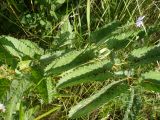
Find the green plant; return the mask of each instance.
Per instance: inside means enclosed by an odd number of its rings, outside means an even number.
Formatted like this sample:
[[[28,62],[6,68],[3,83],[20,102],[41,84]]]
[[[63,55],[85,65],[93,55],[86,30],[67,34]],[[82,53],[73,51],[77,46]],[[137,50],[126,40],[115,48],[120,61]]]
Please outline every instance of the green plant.
[[[6,81],[5,84],[4,90],[7,91],[9,90],[8,96],[11,96],[5,102],[7,105],[7,112],[6,119],[12,119],[15,108],[20,103],[19,112],[21,109],[21,103],[25,108],[25,103],[33,99],[27,100],[25,95],[31,94],[36,92],[37,98],[45,103],[50,103],[56,98],[55,94],[59,94],[58,91],[63,88],[83,83],[87,83],[92,81],[96,81],[101,82],[106,80],[110,80],[111,84],[108,84],[94,95],[85,100],[82,101],[77,105],[71,109],[68,116],[76,118],[89,113],[103,105],[105,103],[123,94],[121,93],[131,95],[131,102],[127,108],[130,112],[125,113],[125,118],[129,116],[133,111],[131,110],[134,105],[134,94],[142,94],[146,92],[142,88],[142,87],[149,91],[160,92],[158,87],[160,75],[158,71],[155,69],[156,63],[160,58],[159,48],[159,44],[148,47],[146,45],[151,41],[148,41],[140,46],[135,44],[139,41],[144,38],[147,40],[148,35],[154,34],[154,31],[160,30],[155,27],[147,28],[147,37],[144,30],[137,31],[135,30],[127,32],[125,31],[130,27],[134,27],[132,26],[119,27],[119,25],[115,26],[116,22],[114,22],[107,25],[103,28],[91,33],[91,40],[98,38],[100,39],[98,41],[94,41],[90,47],[79,50],[63,51],[57,51],[57,52],[44,54],[44,50],[40,48],[34,43],[27,40],[18,40],[12,37],[4,36],[0,37],[1,48],[0,46],[1,53],[1,57],[0,61],[2,66],[0,71],[3,72],[1,77],[1,81]],[[4,100],[6,93],[1,91],[2,96],[1,99]],[[52,80],[59,80],[56,86]],[[31,106],[24,109],[29,110],[35,107]],[[138,39],[135,38],[140,35],[142,36]],[[53,89],[57,88],[57,92]],[[121,55],[119,58],[119,53]],[[143,66],[147,64],[144,68]],[[151,70],[153,72],[148,72]],[[101,37],[97,36],[101,35]],[[138,93],[132,92],[134,91]]]
[[[26,111],[30,112],[30,109],[34,109],[39,102],[49,104],[56,98],[54,90],[55,86],[55,82],[51,79],[59,79],[59,75],[67,70],[71,69],[78,65],[85,63],[96,56],[93,49],[87,49],[67,51],[56,51],[53,53],[47,52],[49,53],[44,54],[44,49],[40,48],[34,43],[27,40],[19,40],[12,37],[6,36],[1,36],[0,39],[1,47],[0,45],[1,55],[0,53],[1,73],[2,73],[0,77],[2,87],[1,91],[0,91],[2,95],[1,100],[3,100],[6,105],[7,103],[5,119],[11,120],[16,115],[12,114],[17,111],[21,112],[21,107],[23,107]],[[35,99],[37,103],[33,105],[27,107],[26,105],[31,103]],[[30,117],[25,115],[20,117],[26,119],[22,117]],[[34,97],[33,94],[37,94]],[[18,107],[16,110],[16,105]],[[4,99],[7,97],[7,100]]]
[[[0,3],[0,21],[2,25],[0,27],[0,58],[0,104],[3,103],[6,107],[6,111],[0,107],[0,119],[12,120],[13,119],[27,120],[51,119],[65,119],[76,118],[85,120],[88,119],[122,119],[126,120],[131,119],[159,119],[160,110],[159,105],[159,81],[160,75],[159,68],[160,52],[159,33],[160,29],[159,22],[159,2],[148,0],[100,0],[80,0],[76,1],[70,0],[49,0],[45,1],[39,0],[7,0]],[[135,23],[137,16],[145,16],[143,23],[137,28]]]
[[[128,97],[131,97],[125,114],[124,119],[134,119],[138,116],[138,112],[134,112],[140,110],[140,108],[134,108],[135,104],[134,101],[135,97],[142,95],[140,99],[142,99],[145,94],[146,90],[152,94],[159,92],[159,87],[160,73],[156,67],[157,66],[156,61],[158,62],[160,59],[160,51],[159,53],[160,48],[159,43],[151,45],[153,46],[148,46],[150,41],[146,41],[140,45],[135,44],[143,39],[147,39],[151,34],[154,34],[153,29],[157,31],[159,27],[155,28],[152,27],[147,29],[147,33],[145,36],[145,30],[135,31],[137,30],[132,30],[128,31],[131,26],[133,29],[133,25],[125,27],[120,28],[119,29],[117,25],[115,28],[115,21],[105,27],[100,29],[96,31],[91,34],[93,40],[97,40],[97,45],[96,49],[106,49],[103,54],[104,58],[99,60],[97,66],[97,63],[91,64],[86,64],[83,66],[77,67],[74,69],[69,71],[62,75],[57,85],[57,89],[60,89],[81,83],[84,83],[94,81],[103,81],[113,79],[112,82],[104,87],[99,91],[89,98],[85,99],[80,102],[69,111],[69,117],[73,118],[77,118],[90,113],[97,109],[103,105],[107,102],[119,96],[123,93],[128,95]],[[144,34],[140,37],[143,32]],[[107,60],[107,63],[104,61]],[[121,81],[116,81],[119,80]]]

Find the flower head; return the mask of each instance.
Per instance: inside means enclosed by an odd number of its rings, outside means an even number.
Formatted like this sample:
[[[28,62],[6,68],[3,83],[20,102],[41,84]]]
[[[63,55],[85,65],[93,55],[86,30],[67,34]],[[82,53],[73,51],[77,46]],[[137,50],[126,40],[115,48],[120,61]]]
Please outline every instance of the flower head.
[[[4,105],[0,103],[0,112],[5,112],[6,110]]]
[[[145,16],[142,16],[138,17],[138,18],[136,22],[136,26],[138,27],[141,27],[143,24],[143,20]]]

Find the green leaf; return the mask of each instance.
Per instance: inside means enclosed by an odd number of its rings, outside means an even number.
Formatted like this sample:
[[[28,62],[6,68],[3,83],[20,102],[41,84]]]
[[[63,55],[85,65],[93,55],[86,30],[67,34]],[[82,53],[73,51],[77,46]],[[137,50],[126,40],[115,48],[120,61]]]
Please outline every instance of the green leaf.
[[[84,100],[83,100],[75,106],[71,108],[71,110],[69,112],[69,117],[72,118],[77,118],[87,114],[98,108],[103,105],[107,102],[108,102],[118,96],[120,96],[120,94],[126,92],[128,89],[128,85],[126,80],[119,80],[121,81],[117,81],[113,82],[110,84],[106,86],[99,91],[97,93],[90,97]]]
[[[127,102],[127,108],[125,112],[125,114],[123,120],[135,120],[137,116],[137,113],[138,115],[140,108],[141,110],[141,101],[139,95],[136,94],[138,93],[137,90],[133,87],[132,87],[130,92],[130,96],[128,97],[130,97],[128,101]]]
[[[160,92],[160,72],[150,71],[150,72],[143,74],[142,77],[141,86],[142,86],[147,90],[158,92]]]
[[[102,41],[111,35],[112,32],[116,30],[119,26],[119,22],[118,21],[114,21],[110,23],[104,26],[104,27],[97,30],[92,33],[91,34],[91,40],[93,40],[93,42],[98,42]]]
[[[42,68],[38,65],[34,65],[36,66],[33,66],[30,72],[31,72],[31,77],[28,79],[33,82],[35,87],[37,91],[45,102],[48,103],[48,94],[47,85],[46,78],[44,76],[44,72]]]
[[[26,40],[19,40],[15,38],[8,36],[0,36],[0,44],[9,52],[10,52],[11,55],[21,58],[21,57],[28,56],[32,58],[36,55],[36,54],[41,55],[43,54],[43,50],[40,48],[34,43],[30,41]]]
[[[117,30],[116,32],[109,37],[105,39],[104,40],[99,42],[99,44],[104,44],[105,43],[108,48],[112,50],[113,49],[114,50],[118,50],[126,47],[128,44],[132,39],[134,37],[138,34],[138,32],[133,30],[129,31],[128,31],[117,33],[119,31]]]
[[[73,30],[73,25],[72,27],[71,23],[69,19],[69,17],[70,16],[67,15],[63,16],[61,23],[63,23],[61,25],[61,29],[57,35],[55,41],[53,42],[57,45],[54,47],[57,47],[57,49],[61,49],[62,48],[63,49],[67,46],[71,46],[73,41],[75,37],[75,32]]]
[[[52,75],[50,74],[56,75],[61,73],[65,71],[73,68],[92,59],[96,56],[93,50],[92,49],[90,50],[80,50],[78,51],[74,50],[63,55],[50,63],[45,69],[46,76],[47,75]]]
[[[4,64],[8,64],[7,65],[11,66],[11,68],[15,68],[18,62],[18,58],[10,54],[10,52],[5,49],[1,44],[0,46],[0,65]]]
[[[61,72],[62,72],[64,66],[68,65],[69,64],[77,57],[83,52],[81,51],[72,51],[68,53],[67,53],[64,55],[60,57],[53,61],[52,60],[52,64],[51,62],[45,69],[45,71],[47,74],[52,73],[50,74],[55,74]]]
[[[48,99],[48,103],[51,103],[53,99],[53,89],[52,78],[50,77],[49,76],[46,80],[47,91]]]
[[[131,63],[131,64],[135,65],[144,64],[150,63],[155,61],[160,60],[160,46],[151,46],[149,47],[145,47],[137,49],[136,49],[132,51],[130,56],[129,59]]]
[[[40,63],[45,66],[49,64],[57,58],[63,55],[61,54],[64,54],[64,50],[62,51],[56,51],[52,53],[48,52],[50,53],[45,54],[40,57]]]
[[[43,100],[47,103],[51,102],[52,98],[53,97],[51,93],[52,89],[52,83],[50,79],[45,77],[44,76],[44,71],[42,67],[38,64],[36,64],[36,63],[31,66],[32,65],[30,65],[32,61],[30,60],[26,60],[28,61],[22,61],[18,64],[19,70],[22,70],[20,71],[24,74],[24,78],[26,78],[30,83],[34,83],[33,89],[35,89],[37,93],[41,96]]]
[[[106,79],[111,77],[113,76],[112,73],[108,72],[112,67],[113,64],[107,60],[103,60],[101,61],[96,61],[95,63],[87,64],[84,65],[76,68],[67,72],[64,73],[60,76],[62,77],[59,81],[57,85],[57,88],[63,88],[69,86],[75,85],[77,84],[89,82],[94,81],[99,81],[106,80]]]
[[[128,38],[117,40],[119,39],[112,38],[114,39],[109,39],[107,42],[107,47],[112,50],[113,49],[114,50],[118,50],[126,47],[129,42],[129,39]]]

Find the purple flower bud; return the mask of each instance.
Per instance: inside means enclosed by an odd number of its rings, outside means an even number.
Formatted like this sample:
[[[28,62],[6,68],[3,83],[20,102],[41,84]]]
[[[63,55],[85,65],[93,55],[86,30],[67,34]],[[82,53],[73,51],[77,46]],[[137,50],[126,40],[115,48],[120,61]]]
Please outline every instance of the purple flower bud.
[[[136,26],[138,27],[141,27],[143,24],[143,20],[145,16],[142,16],[138,17],[138,18],[136,22]]]

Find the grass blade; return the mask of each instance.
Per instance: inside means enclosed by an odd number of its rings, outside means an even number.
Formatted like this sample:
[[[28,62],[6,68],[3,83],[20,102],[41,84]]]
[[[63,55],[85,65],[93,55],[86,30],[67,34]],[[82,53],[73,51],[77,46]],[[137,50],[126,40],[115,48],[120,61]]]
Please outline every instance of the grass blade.
[[[52,113],[60,109],[59,105],[58,107],[56,107],[41,115],[34,119],[35,120],[39,120],[45,117],[46,117]]]

